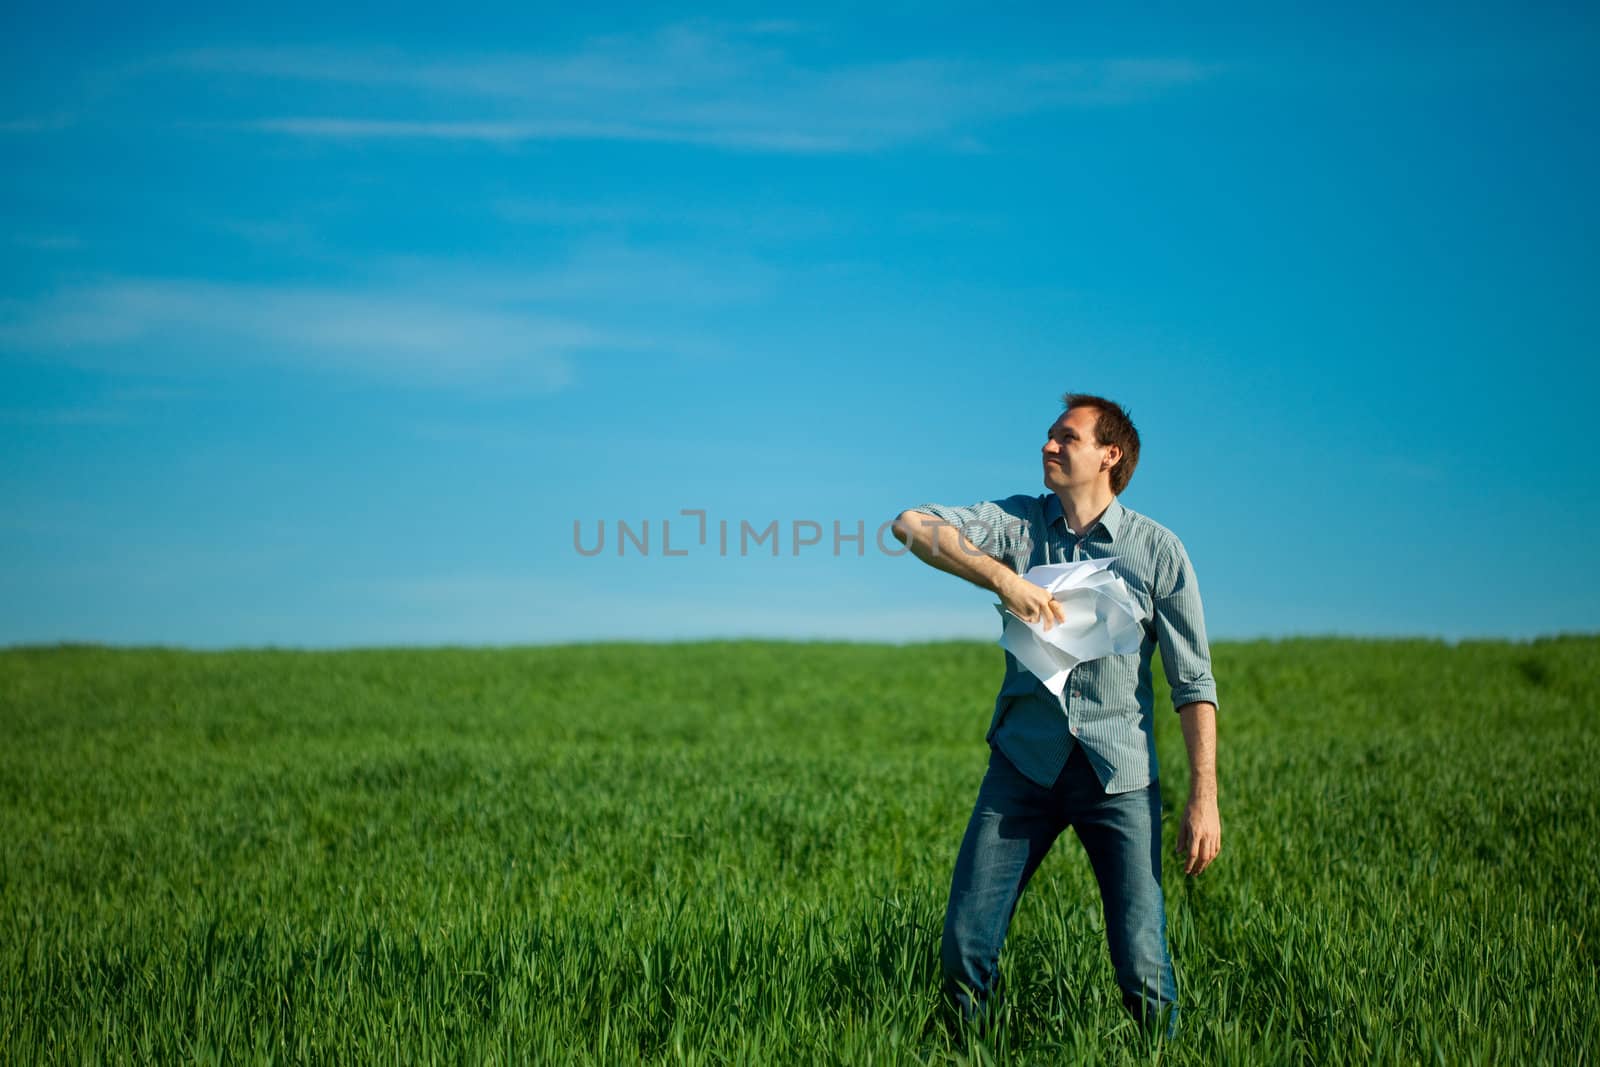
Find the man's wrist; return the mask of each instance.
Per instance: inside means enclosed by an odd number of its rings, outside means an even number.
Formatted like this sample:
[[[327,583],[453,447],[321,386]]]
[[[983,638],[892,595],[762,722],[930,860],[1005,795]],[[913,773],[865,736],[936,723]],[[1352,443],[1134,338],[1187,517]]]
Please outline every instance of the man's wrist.
[[[1009,595],[1015,593],[1018,583],[1033,588],[1038,588],[1004,562],[990,558],[993,568],[990,577],[990,587],[1003,601]]]

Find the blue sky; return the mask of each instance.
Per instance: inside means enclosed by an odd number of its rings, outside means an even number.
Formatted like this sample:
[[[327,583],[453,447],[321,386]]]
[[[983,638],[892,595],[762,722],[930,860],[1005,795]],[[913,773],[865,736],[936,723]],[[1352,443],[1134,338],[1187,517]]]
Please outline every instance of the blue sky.
[[[978,6],[537,8],[363,11],[277,5],[269,13],[12,3],[0,25],[0,644],[75,640],[202,647],[554,642],[603,638],[997,636],[990,595],[875,547],[872,532],[903,507],[1040,491],[1037,449],[1065,390],[1104,392],[1132,408],[1145,456],[1123,502],[1177,530],[1195,560],[1214,638],[1311,634],[1515,636],[1600,629],[1600,571],[1590,555],[1600,509],[1587,422],[1597,394],[1596,14],[1554,7],[1243,7],[1039,5],[999,16]],[[738,526],[777,520],[780,554],[738,552]],[[652,528],[650,551],[617,553],[616,521]],[[795,548],[795,522],[820,524],[823,543]],[[831,523],[868,538],[833,554]],[[605,552],[575,551],[575,522],[589,545],[605,521]],[[712,537],[699,546],[688,508],[706,511]],[[733,527],[729,555],[716,551],[717,522]]]

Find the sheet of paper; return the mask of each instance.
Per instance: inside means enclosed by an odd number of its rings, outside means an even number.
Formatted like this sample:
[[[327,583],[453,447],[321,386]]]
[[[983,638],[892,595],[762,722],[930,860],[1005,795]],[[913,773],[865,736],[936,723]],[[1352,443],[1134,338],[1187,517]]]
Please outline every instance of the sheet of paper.
[[[1050,591],[1067,618],[1045,631],[1042,623],[1027,623],[996,604],[1004,623],[1000,643],[1026,669],[1038,677],[1060,702],[1071,671],[1080,663],[1110,655],[1138,652],[1143,637],[1137,604],[1122,579],[1108,569],[1116,557],[1043,565],[1030,568],[1022,577]]]

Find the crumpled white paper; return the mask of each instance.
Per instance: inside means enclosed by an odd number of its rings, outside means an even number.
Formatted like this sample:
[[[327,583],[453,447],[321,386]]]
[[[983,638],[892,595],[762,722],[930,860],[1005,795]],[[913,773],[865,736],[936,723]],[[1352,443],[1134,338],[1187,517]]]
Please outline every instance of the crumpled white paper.
[[[1039,678],[1060,702],[1071,670],[1080,663],[1110,655],[1138,652],[1143,638],[1137,604],[1122,579],[1108,569],[1116,557],[1034,566],[1021,576],[1051,592],[1064,609],[1065,621],[1055,623],[1047,632],[1041,623],[1028,623],[996,604],[1005,624],[1000,643],[1025,668]]]

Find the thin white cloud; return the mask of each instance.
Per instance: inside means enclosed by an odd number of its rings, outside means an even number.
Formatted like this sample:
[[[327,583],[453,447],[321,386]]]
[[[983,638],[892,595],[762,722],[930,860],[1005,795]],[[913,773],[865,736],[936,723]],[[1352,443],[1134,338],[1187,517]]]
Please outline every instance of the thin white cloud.
[[[18,234],[13,236],[11,243],[16,246],[38,251],[74,251],[84,247],[84,241],[75,235],[60,233],[44,233],[42,234]]]
[[[692,230],[699,235],[733,236],[740,245],[749,246],[753,240],[791,241],[862,232],[866,225],[883,221],[884,215],[843,214],[835,209],[777,199],[761,199],[754,204],[726,202],[691,203],[643,195],[631,198],[594,201],[504,197],[489,204],[498,219],[512,224],[578,232],[624,234],[635,229],[654,230],[670,219],[671,225]],[[740,270],[734,277],[746,287],[752,282],[749,270]]]
[[[571,354],[606,343],[604,335],[581,323],[518,311],[441,303],[418,291],[359,291],[238,284],[181,279],[123,279],[61,291],[33,302],[14,302],[0,317],[0,348],[51,355],[87,365],[145,370],[155,367],[207,367],[237,363],[289,364],[421,384],[514,384],[540,390],[558,389],[572,380]]]
[[[258,246],[289,249],[307,257],[322,250],[316,231],[309,223],[304,221],[279,219],[223,219],[212,223],[216,228]]]
[[[20,408],[0,409],[0,423],[30,426],[55,426],[108,425],[128,422],[129,416],[127,412],[119,409],[92,405],[74,405],[65,407],[30,409]]]
[[[503,197],[492,202],[491,208],[499,218],[506,222],[585,230],[622,227],[656,222],[666,213],[660,205],[642,200],[578,201],[559,199],[554,197],[534,198]],[[678,216],[699,224],[706,213],[702,210],[691,210],[681,205],[675,205]],[[725,227],[728,219],[747,219],[748,214],[726,211],[719,213],[718,220]]]
[[[159,410],[164,403],[186,395],[188,391],[165,386],[132,386],[105,390],[98,396],[84,402],[53,407],[13,408],[0,409],[0,422],[14,425],[63,427],[70,426],[123,424],[137,420]]]
[[[425,121],[314,117],[285,117],[242,122],[240,127],[262,131],[325,139],[423,139],[470,142],[511,143],[538,141],[596,140],[679,143],[803,154],[845,152],[863,147],[856,138],[837,133],[821,133],[792,130],[726,129],[685,127],[656,127],[636,123],[572,120],[501,121],[497,120]]]
[[[21,134],[47,132],[65,128],[70,122],[65,116],[59,116],[0,119],[0,133],[10,133]]]
[[[377,92],[382,114],[279,115],[239,121],[242,127],[294,136],[328,139],[404,138],[509,143],[582,139],[695,144],[786,153],[829,153],[867,151],[924,140],[959,148],[974,146],[973,129],[1007,117],[1076,108],[1114,106],[1191,85],[1212,75],[1215,69],[1185,59],[1132,58],[1022,64],[920,58],[829,65],[802,62],[785,50],[793,30],[692,24],[643,36],[598,38],[569,53],[489,55],[439,61],[397,51],[294,49],[201,50],[184,53],[169,61],[183,70],[212,76],[356,86]]]

